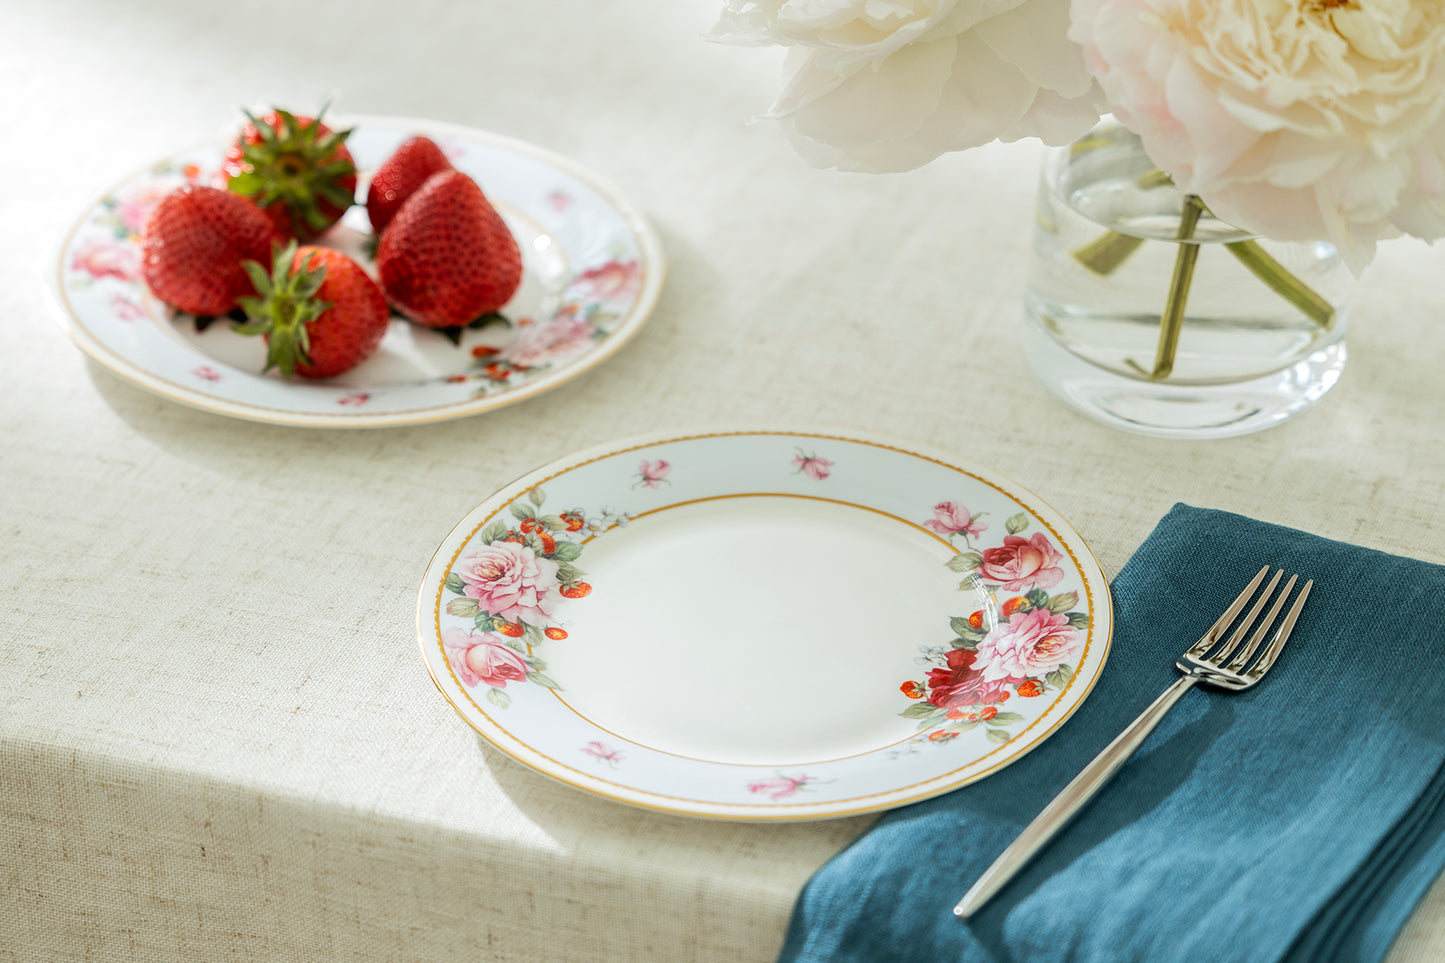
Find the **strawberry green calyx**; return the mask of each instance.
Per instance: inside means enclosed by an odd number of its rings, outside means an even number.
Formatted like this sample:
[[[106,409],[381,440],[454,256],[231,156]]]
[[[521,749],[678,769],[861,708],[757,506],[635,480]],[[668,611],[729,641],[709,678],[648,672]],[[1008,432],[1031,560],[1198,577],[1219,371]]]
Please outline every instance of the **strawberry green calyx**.
[[[293,376],[298,364],[310,362],[308,323],[315,320],[333,305],[316,297],[326,277],[325,265],[313,267],[311,258],[291,269],[299,246],[292,240],[286,247],[275,252],[270,273],[257,261],[246,261],[243,265],[257,292],[256,296],[239,299],[238,304],[246,313],[248,320],[233,327],[236,332],[245,335],[263,335],[267,341],[266,372],[275,366],[287,380]]]
[[[256,132],[257,140],[240,144],[241,169],[229,177],[228,189],[249,198],[263,209],[279,204],[288,209],[293,223],[318,233],[334,222],[337,213],[353,205],[355,166],[344,146],[352,130],[332,131],[323,126],[320,114],[314,119],[302,118],[277,107],[272,114],[259,119],[246,111],[245,115]]]

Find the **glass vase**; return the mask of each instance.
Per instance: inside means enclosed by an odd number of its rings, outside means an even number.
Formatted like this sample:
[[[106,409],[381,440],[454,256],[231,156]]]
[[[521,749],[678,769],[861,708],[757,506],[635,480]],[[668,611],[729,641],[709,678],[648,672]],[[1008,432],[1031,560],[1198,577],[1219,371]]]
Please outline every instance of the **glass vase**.
[[[1028,357],[1036,373],[1053,392],[1075,409],[1115,427],[1157,436],[1203,438],[1239,435],[1278,424],[1318,402],[1338,380],[1346,359],[1344,342],[1346,302],[1356,279],[1330,243],[1277,243],[1248,234],[1214,217],[1198,199],[1184,194],[1149,159],[1132,132],[1107,119],[1084,138],[1047,154],[1042,171],[1026,301]]]

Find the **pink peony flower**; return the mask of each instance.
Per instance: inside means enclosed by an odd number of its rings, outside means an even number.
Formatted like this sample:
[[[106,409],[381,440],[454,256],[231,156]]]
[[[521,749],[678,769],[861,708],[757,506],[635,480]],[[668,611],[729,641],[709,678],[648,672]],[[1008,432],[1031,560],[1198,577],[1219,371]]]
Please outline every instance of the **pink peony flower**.
[[[945,501],[934,506],[934,518],[924,522],[924,525],[941,535],[947,536],[963,532],[974,539],[987,529],[986,525],[974,519],[966,507],[953,502]]]
[[[1024,591],[1032,587],[1049,588],[1062,581],[1064,570],[1054,564],[1063,557],[1040,531],[1028,539],[1015,535],[1006,536],[1003,546],[982,550],[982,560],[977,569],[980,576],[1008,591]]]
[[[571,293],[581,297],[602,300],[625,300],[635,295],[640,283],[640,264],[635,260],[624,262],[613,260],[582,272],[570,284]]]
[[[816,480],[826,479],[830,475],[834,462],[816,455],[805,455],[799,450],[792,463],[795,469],[795,473],[802,473]]]
[[[558,563],[553,560],[536,556],[531,548],[518,542],[500,541],[467,551],[454,570],[464,583],[463,594],[476,600],[483,611],[510,622],[523,622],[534,625],[545,625],[560,597],[556,582]]]
[[[633,487],[657,488],[662,483],[666,481],[671,469],[670,463],[665,460],[648,461],[644,459],[639,466],[638,480]]]
[[[587,319],[574,313],[565,312],[545,322],[536,322],[521,326],[514,341],[499,353],[498,358],[519,368],[527,368],[566,361],[585,351],[592,343],[596,329]]]
[[[123,280],[133,280],[140,277],[141,262],[138,248],[132,244],[102,241],[90,238],[82,244],[72,257],[71,266],[73,270],[82,271],[94,278],[113,277]]]
[[[985,681],[1012,680],[1016,683],[1028,677],[1041,676],[1063,664],[1076,652],[1082,640],[1065,615],[1054,613],[1045,608],[1034,608],[1021,616],[1004,621],[979,644],[976,663]]]
[[[527,674],[527,664],[522,655],[505,644],[498,637],[452,627],[442,634],[443,645],[448,649],[450,661],[466,686],[475,686],[480,682],[494,688],[505,688],[508,681],[525,681]]]
[[[1235,226],[1283,240],[1330,239],[1357,270],[1372,257],[1376,239],[1402,231],[1433,240],[1445,232],[1445,3],[1398,0],[1319,0],[1268,4],[1243,0],[1073,0],[1070,36],[1079,43],[1117,118],[1140,136],[1147,154],[1187,193],[1199,194],[1214,213]]]

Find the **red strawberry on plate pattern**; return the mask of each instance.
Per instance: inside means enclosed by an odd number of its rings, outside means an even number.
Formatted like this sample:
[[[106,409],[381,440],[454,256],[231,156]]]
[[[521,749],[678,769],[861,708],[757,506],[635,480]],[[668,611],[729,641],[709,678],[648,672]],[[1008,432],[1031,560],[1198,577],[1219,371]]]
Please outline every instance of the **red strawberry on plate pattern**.
[[[392,220],[403,205],[433,174],[452,169],[452,165],[438,146],[426,136],[413,136],[405,141],[377,169],[369,186],[366,201],[367,212],[374,231],[378,236]]]
[[[249,120],[225,155],[220,175],[228,190],[251,199],[273,220],[280,236],[311,240],[333,225],[353,203],[357,179],[353,158],[344,142],[352,131],[334,132],[317,118],[294,115],[278,108],[258,119],[247,114]]]
[[[167,305],[200,316],[224,315],[235,307],[237,299],[253,292],[252,284],[242,264],[249,259],[269,265],[274,228],[269,219],[251,203],[236,195],[210,187],[189,185],[167,194],[150,214],[142,231],[142,275],[153,294]]]
[[[417,323],[434,328],[457,328],[499,310],[515,293],[523,276],[520,250],[505,223],[470,176],[451,169],[434,175],[403,205],[381,236],[375,261],[384,291],[401,313]]]
[[[328,378],[353,368],[375,352],[389,325],[389,312],[384,295],[367,273],[347,255],[333,249],[310,246],[297,247],[294,241],[276,254],[270,274],[256,261],[246,265],[258,295],[240,300],[249,320],[235,328],[239,333],[264,336],[268,347],[266,370],[276,367],[284,377]]]

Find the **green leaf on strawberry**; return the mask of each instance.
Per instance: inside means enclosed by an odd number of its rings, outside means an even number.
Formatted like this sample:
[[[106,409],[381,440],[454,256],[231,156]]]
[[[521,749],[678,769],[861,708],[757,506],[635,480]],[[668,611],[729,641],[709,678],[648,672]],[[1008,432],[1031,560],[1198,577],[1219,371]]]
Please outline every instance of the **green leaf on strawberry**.
[[[352,130],[332,131],[317,118],[300,117],[278,107],[260,119],[246,112],[248,123],[222,165],[228,176],[227,187],[232,192],[249,198],[270,215],[283,232],[307,239],[329,228],[354,202],[356,167],[345,144]]]

